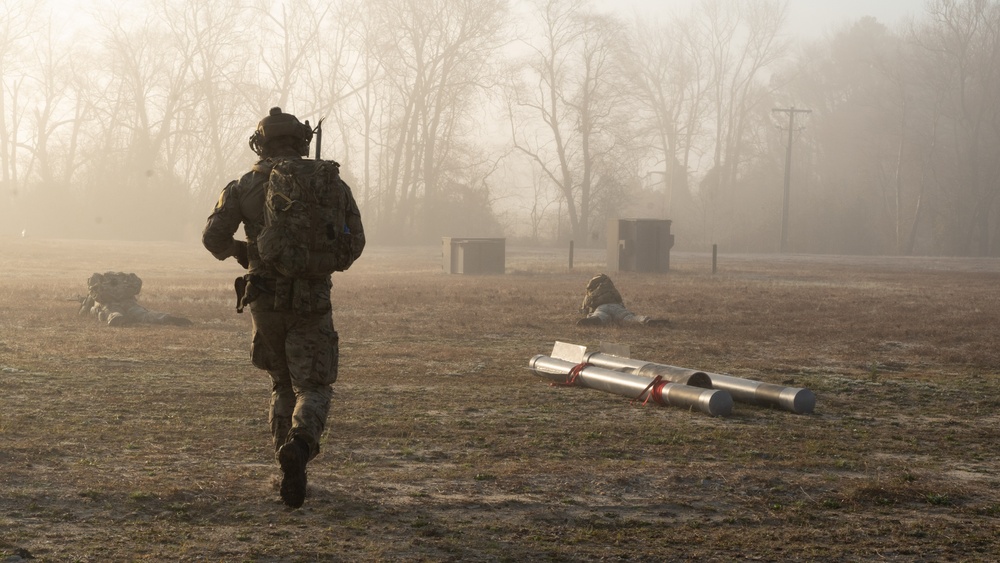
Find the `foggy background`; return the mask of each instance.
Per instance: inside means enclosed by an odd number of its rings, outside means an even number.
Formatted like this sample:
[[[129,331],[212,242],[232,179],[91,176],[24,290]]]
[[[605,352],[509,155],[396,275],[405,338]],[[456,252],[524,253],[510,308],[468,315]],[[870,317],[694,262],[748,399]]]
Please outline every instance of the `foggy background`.
[[[1000,3],[992,0],[932,0],[917,3],[912,16],[885,22],[870,16],[833,22],[821,33],[802,33],[785,1],[690,0],[654,12],[608,11],[607,2],[466,0],[289,0],[282,2],[171,0],[78,3],[4,0],[0,9],[0,236],[195,241],[224,184],[244,173],[255,160],[246,139],[272,105],[324,126],[323,157],[338,160],[362,210],[367,235],[374,243],[439,242],[441,236],[504,236],[523,243],[602,245],[608,218],[671,218],[678,250],[704,250],[714,243],[727,252],[779,251],[789,114],[774,109],[810,110],[794,114],[787,250],[808,253],[1000,255]]]

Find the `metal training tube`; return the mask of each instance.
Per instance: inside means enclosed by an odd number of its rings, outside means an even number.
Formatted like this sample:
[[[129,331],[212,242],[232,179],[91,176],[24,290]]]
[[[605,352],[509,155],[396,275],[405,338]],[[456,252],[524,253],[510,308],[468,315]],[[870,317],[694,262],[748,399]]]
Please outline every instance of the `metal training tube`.
[[[658,378],[678,383],[685,383],[692,386],[704,386],[706,377],[710,383],[711,388],[726,391],[733,400],[760,406],[774,407],[800,414],[813,412],[815,405],[815,394],[809,389],[789,387],[725,375],[633,359],[629,357],[628,347],[613,343],[601,343],[601,352],[587,352],[586,346],[556,341],[552,353],[553,357],[573,363],[586,363],[597,367],[625,372],[654,379]]]
[[[676,381],[673,377],[688,373],[693,380],[697,375],[696,384],[701,382],[700,376],[704,376],[710,381],[710,388],[727,391],[735,401],[759,406],[776,407],[799,414],[812,413],[815,407],[815,394],[809,389],[789,387],[726,375],[699,371],[627,358],[597,352],[583,355],[586,362],[602,368],[619,370],[623,368],[636,375],[642,375],[652,378],[659,374],[664,379]]]
[[[746,379],[721,374],[707,373],[712,382],[712,388],[725,390],[729,392],[736,401],[762,406],[775,406],[799,414],[805,414],[814,412],[816,399],[814,393],[810,389],[789,387]]]
[[[711,380],[705,372],[690,369],[638,360],[629,357],[628,348],[620,345],[601,342],[601,351],[587,352],[586,346],[556,341],[552,352],[551,357],[576,363],[590,363],[602,368],[628,372],[638,375],[647,376],[652,379],[657,377],[675,383],[704,388],[711,388]]]
[[[727,391],[716,389],[710,389],[675,383],[665,380],[660,381],[639,375],[583,364],[579,364],[542,355],[537,355],[529,361],[529,366],[535,374],[555,382],[575,384],[585,387],[644,401],[651,399],[662,405],[692,408],[713,416],[730,416],[734,401]]]
[[[593,364],[602,368],[620,371],[624,370],[637,375],[646,376],[652,379],[658,376],[670,382],[708,389],[712,388],[712,382],[707,373],[691,369],[649,362],[606,354],[599,352],[592,352],[584,356],[584,362]]]

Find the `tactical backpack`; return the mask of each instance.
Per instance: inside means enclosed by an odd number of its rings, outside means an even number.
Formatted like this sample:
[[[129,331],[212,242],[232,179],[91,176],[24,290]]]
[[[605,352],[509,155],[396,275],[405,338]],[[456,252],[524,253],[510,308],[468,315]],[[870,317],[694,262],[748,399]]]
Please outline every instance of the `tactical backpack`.
[[[582,309],[589,313],[601,305],[613,303],[624,305],[623,299],[610,278],[605,274],[600,274],[594,277],[588,282],[587,291]]]
[[[300,159],[275,159],[267,184],[266,190],[264,227],[255,240],[261,259],[285,276],[304,279],[321,279],[335,272],[348,269],[361,253],[365,241],[358,208],[349,187],[339,177],[339,164],[333,161]]]
[[[102,273],[94,273],[87,281],[90,298],[100,303],[111,303],[128,301],[137,297],[141,290],[142,281],[135,273],[115,272],[108,272]]]

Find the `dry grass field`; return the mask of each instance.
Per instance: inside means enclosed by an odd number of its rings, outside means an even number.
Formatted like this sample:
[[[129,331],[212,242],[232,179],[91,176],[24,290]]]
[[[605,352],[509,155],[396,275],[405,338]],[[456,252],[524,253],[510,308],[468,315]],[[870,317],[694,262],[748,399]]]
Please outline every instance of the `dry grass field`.
[[[573,271],[564,252],[508,248],[506,276],[444,275],[439,248],[369,249],[349,273],[335,275],[335,322],[341,336],[341,370],[323,451],[312,465],[306,506],[290,511],[279,501],[267,423],[268,379],[249,364],[249,314],[236,315],[231,281],[240,271],[234,262],[219,263],[197,245],[7,239],[0,251],[0,560],[69,561],[875,561],[988,561],[1000,554],[1000,379],[1000,260],[722,255],[713,276],[709,255],[675,254],[667,275],[612,274],[631,310],[672,320],[668,328],[601,328],[574,326],[585,282],[604,267],[600,250],[578,251]],[[672,407],[646,406],[598,391],[549,384],[526,369],[531,356],[550,353],[555,340],[597,346],[601,341],[628,344],[634,357],[814,390],[816,413],[799,415],[737,403],[731,417],[717,418]],[[76,313],[91,272],[134,271],[145,281],[140,304],[191,318],[194,326],[111,328]]]

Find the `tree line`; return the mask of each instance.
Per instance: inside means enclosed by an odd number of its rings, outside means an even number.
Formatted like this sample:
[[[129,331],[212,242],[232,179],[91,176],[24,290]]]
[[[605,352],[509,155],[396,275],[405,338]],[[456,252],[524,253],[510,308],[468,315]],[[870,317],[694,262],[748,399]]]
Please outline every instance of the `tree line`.
[[[1000,253],[997,196],[1000,191],[1000,3],[993,0],[928,0],[914,18],[894,23],[863,16],[818,38],[796,38],[784,0],[699,0],[690,10],[657,19],[600,11],[588,0],[286,0],[282,2],[156,0],[60,19],[45,2],[7,0],[0,9],[0,220],[5,232],[92,238],[187,239],[196,236],[221,188],[253,163],[246,138],[272,105],[324,126],[323,157],[339,160],[376,243],[435,242],[442,236],[506,236],[539,243],[571,240],[600,245],[606,221],[620,216],[672,219],[678,248],[760,252],[778,251],[783,207],[788,209],[788,250],[814,253],[993,255]],[[787,140],[792,140],[789,197],[783,194]],[[792,132],[784,109],[800,108]]]

